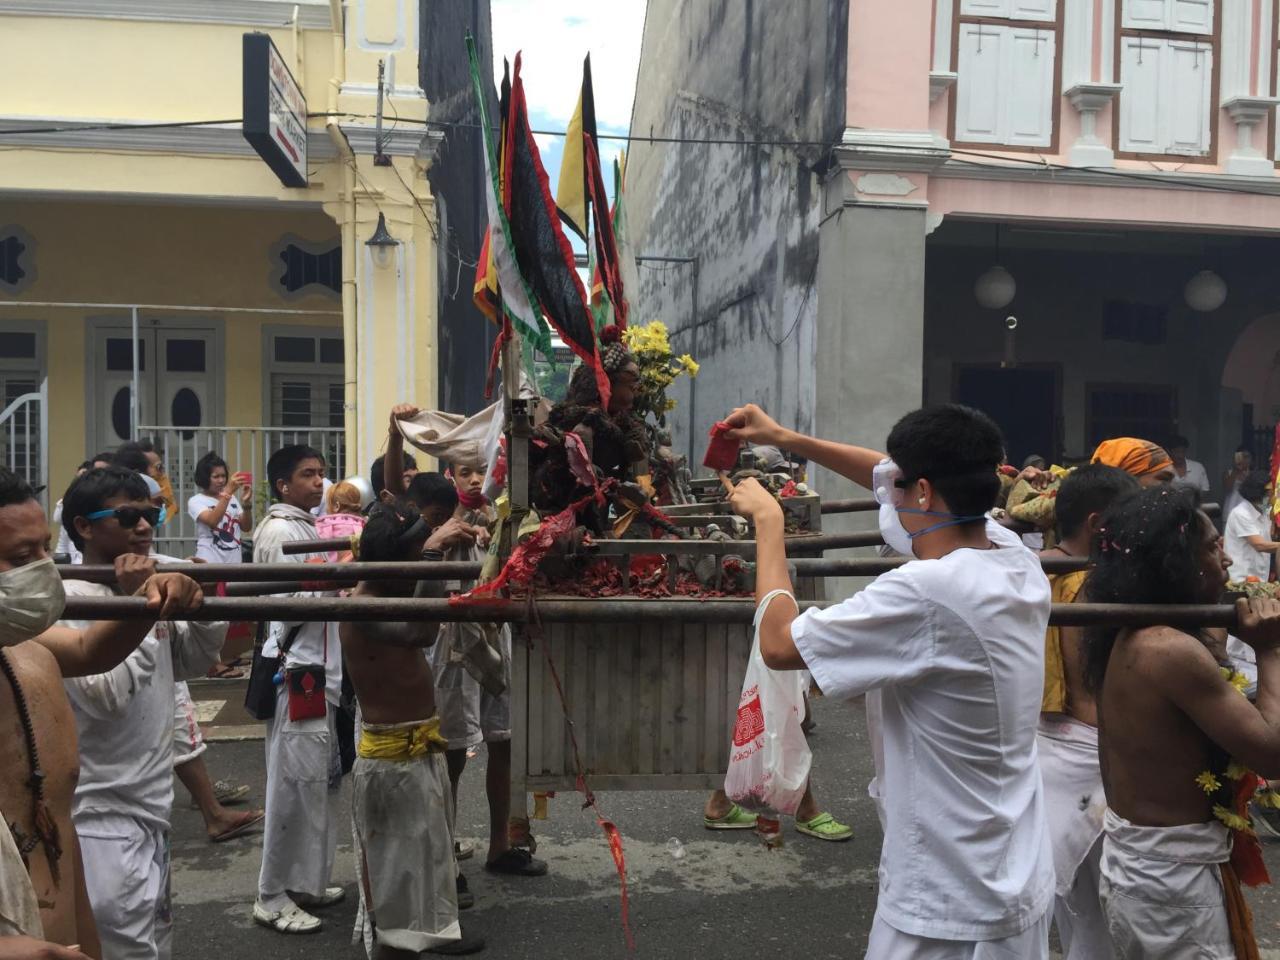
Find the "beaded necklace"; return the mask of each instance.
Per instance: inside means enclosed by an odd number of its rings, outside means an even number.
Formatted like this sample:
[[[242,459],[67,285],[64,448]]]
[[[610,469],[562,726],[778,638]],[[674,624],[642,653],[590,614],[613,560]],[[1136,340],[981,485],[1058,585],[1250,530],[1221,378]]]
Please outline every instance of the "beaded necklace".
[[[32,794],[33,819],[35,834],[29,836],[13,821],[9,827],[24,863],[29,869],[29,856],[38,844],[43,845],[55,887],[60,879],[59,861],[62,853],[58,828],[44,799],[45,773],[41,767],[33,725],[24,692],[6,653],[0,649],[0,668],[12,689],[24,735],[30,773],[27,784]]]

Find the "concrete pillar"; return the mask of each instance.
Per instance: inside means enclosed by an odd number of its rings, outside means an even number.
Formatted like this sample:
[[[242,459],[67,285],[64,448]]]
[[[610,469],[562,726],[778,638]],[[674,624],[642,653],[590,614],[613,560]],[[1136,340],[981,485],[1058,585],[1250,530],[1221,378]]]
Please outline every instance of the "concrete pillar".
[[[820,232],[814,433],[820,437],[883,450],[887,434],[897,420],[922,404],[926,211],[924,205],[863,204],[853,199],[850,176],[842,170],[827,184],[827,215]],[[817,470],[811,473],[817,491],[826,499],[869,496],[869,492],[827,471]],[[824,519],[824,530],[875,529],[875,514],[830,515]],[[849,585],[832,586],[836,596]]]

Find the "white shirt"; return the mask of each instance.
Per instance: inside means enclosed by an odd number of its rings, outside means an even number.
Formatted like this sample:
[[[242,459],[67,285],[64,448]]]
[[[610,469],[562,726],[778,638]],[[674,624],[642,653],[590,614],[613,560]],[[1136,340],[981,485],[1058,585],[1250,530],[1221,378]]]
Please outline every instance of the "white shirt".
[[[988,522],[987,535],[1000,549],[981,551],[962,548],[939,560],[915,561],[882,576],[858,594],[826,610],[810,610],[793,621],[791,636],[824,695],[847,699],[880,689],[884,759],[882,791],[886,840],[881,851],[878,914],[891,926],[907,934],[946,940],[993,940],[1015,935],[1039,921],[1052,901],[1055,879],[1036,744],[1044,672],[1044,636],[1051,604],[1049,585],[1036,556],[999,525]]]
[[[1270,576],[1271,553],[1256,551],[1247,541],[1248,536],[1259,536],[1267,541],[1269,522],[1253,504],[1242,501],[1233,509],[1228,517],[1224,532],[1224,546],[1231,563],[1229,575],[1232,580],[1242,581],[1251,576],[1265,582]]]
[[[173,721],[175,705],[174,680],[202,676],[218,659],[228,625],[224,622],[158,622],[130,656],[108,673],[63,680],[76,720],[80,758],[80,775],[73,802],[73,815],[77,818],[97,813],[128,816],[168,830],[173,794]],[[64,588],[68,596],[114,596],[113,586],[65,579]],[[89,621],[63,620],[61,624],[79,629],[89,626]],[[165,563],[180,562],[166,557],[157,557]]]
[[[1196,489],[1202,494],[1208,494],[1210,490],[1210,485],[1207,473],[1202,463],[1187,458],[1186,463],[1186,473],[1182,476],[1178,476],[1175,468],[1175,478],[1172,482],[1172,486]]]
[[[188,512],[195,523],[197,536],[196,557],[210,563],[241,563],[243,558],[241,549],[242,533],[241,517],[243,510],[238,498],[232,496],[221,521],[215,529],[198,520],[204,511],[218,508],[219,499],[204,493],[197,493],[188,500]]]
[[[286,669],[309,665],[325,666],[326,700],[335,705],[339,704],[342,678],[341,646],[336,624],[312,621],[296,622],[273,622],[269,626],[263,646],[263,655],[269,657],[278,655],[280,645],[295,626],[300,626],[285,657]],[[276,501],[269,508],[266,515],[256,529],[254,537],[254,563],[295,563],[304,565],[309,558],[320,558],[320,554],[284,554],[282,548],[285,542],[318,538],[315,527],[315,517],[307,511]],[[274,595],[289,597],[331,596],[335,593],[303,591],[298,593]],[[302,565],[299,571],[299,579],[305,579],[306,571]]]

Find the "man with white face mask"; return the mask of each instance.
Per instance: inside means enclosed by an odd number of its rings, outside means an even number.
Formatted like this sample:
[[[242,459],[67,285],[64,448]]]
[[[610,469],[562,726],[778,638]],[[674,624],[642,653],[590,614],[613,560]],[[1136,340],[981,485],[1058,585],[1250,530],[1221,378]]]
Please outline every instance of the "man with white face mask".
[[[0,466],[0,821],[0,932],[13,956],[73,960],[103,956],[85,888],[79,845],[69,811],[79,767],[74,723],[62,678],[103,672],[122,662],[144,637],[155,619],[97,623],[83,631],[52,626],[64,610],[62,581],[48,554],[49,531],[46,517],[30,486],[21,478]],[[155,563],[133,556],[116,564],[117,577],[123,589],[146,597],[155,616],[179,616],[197,608],[204,599],[196,582],[178,575],[152,575]]]
[[[880,862],[880,894],[866,956],[876,959],[982,960],[1047,958],[1049,915],[1055,880],[1036,746],[1050,590],[1037,558],[1012,534],[984,517],[995,501],[1003,444],[999,429],[985,414],[956,404],[919,410],[901,419],[888,436],[889,455],[799,435],[780,427],[752,404],[727,418],[737,439],[780,446],[872,489],[881,505],[880,528],[888,545],[915,560],[879,578],[863,591],[827,609],[798,614],[785,557],[783,514],[777,501],[753,479],[739,483],[730,501],[736,511],[755,522],[757,544],[757,599],[764,608],[758,640],[765,664],[776,670],[808,669],[827,698],[849,699],[878,690],[882,701],[884,842]]]

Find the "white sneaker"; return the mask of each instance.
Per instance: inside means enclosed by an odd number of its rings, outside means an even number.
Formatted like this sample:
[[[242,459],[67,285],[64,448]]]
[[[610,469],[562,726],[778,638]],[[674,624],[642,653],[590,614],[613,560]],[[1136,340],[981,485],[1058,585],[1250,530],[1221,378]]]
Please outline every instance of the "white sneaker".
[[[255,901],[253,908],[253,920],[258,924],[281,933],[290,934],[303,934],[319,932],[322,927],[322,921],[294,904],[277,911],[269,911],[260,902]]]
[[[456,861],[462,861],[472,858],[476,849],[476,841],[469,838],[462,838],[454,841],[454,851]]]
[[[304,893],[298,893],[290,892],[289,895],[298,906],[305,909],[323,909],[341,902],[345,897],[345,889],[341,886],[329,886],[322,895],[316,896]]]

